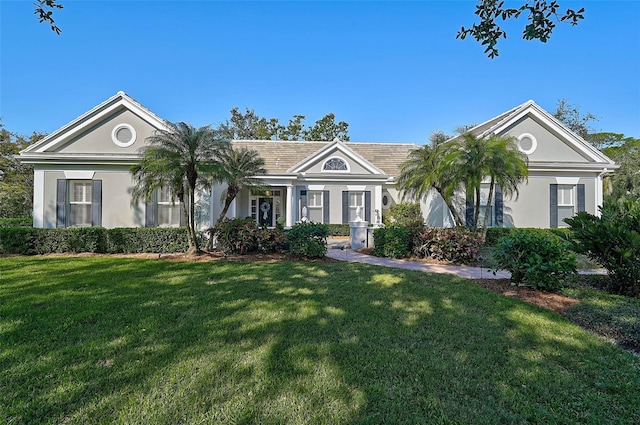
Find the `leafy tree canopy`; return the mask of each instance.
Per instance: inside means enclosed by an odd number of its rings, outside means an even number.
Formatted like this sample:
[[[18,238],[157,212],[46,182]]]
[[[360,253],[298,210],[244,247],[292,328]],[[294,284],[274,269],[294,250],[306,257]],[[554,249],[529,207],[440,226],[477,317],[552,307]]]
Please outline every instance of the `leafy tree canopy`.
[[[14,218],[31,216],[33,203],[33,167],[22,163],[14,157],[22,150],[44,137],[44,134],[35,132],[29,137],[22,136],[9,131],[0,123],[0,218]]]
[[[61,9],[64,7],[62,5],[56,2],[58,0],[37,0],[33,3],[36,6],[34,12],[38,17],[40,23],[46,22],[56,34],[60,35],[61,30],[55,23],[53,16],[53,11],[56,9]]]
[[[306,117],[302,115],[295,115],[291,118],[286,126],[280,124],[278,118],[267,118],[258,116],[253,109],[246,108],[244,113],[236,106],[230,111],[231,117],[219,125],[217,130],[222,138],[229,140],[300,140],[309,141],[314,140],[331,141],[337,137],[344,141],[349,141],[348,128],[349,124],[343,121],[335,122],[335,114],[329,113],[307,128],[304,122]]]
[[[496,47],[499,39],[507,36],[506,31],[499,25],[499,21],[505,21],[509,19],[516,19],[524,14],[529,22],[524,28],[522,36],[524,40],[532,40],[536,39],[546,44],[556,26],[556,22],[567,22],[572,26],[577,25],[580,20],[584,19],[584,8],[577,10],[567,9],[564,13],[560,11],[560,6],[557,1],[533,0],[527,0],[518,7],[505,7],[505,1],[497,0],[478,0],[475,13],[480,19],[480,23],[475,23],[469,28],[462,27],[457,34],[457,38],[462,39],[471,36],[486,47],[484,52],[492,59],[498,56],[499,52]]]

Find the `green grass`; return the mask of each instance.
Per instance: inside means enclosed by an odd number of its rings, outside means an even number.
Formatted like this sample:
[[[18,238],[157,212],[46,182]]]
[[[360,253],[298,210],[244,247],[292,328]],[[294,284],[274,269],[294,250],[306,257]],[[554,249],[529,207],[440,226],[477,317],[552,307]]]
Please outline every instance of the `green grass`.
[[[417,423],[640,423],[640,359],[552,313],[485,290],[472,283],[454,277],[344,263],[196,263],[97,257],[0,257],[0,423],[17,424],[56,423],[174,424],[179,423],[348,424]]]

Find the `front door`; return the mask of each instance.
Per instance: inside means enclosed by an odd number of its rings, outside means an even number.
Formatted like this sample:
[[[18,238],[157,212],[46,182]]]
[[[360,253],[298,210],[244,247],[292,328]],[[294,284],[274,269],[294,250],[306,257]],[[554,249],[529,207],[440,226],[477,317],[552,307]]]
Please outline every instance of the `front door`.
[[[273,226],[273,198],[269,197],[260,197],[259,200],[258,222],[260,226]]]

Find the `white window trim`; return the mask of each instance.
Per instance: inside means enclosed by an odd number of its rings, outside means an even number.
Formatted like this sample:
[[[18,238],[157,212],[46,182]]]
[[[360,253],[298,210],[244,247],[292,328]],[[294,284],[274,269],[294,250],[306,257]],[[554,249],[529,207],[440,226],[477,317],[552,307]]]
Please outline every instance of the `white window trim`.
[[[532,134],[528,133],[524,133],[517,137],[518,144],[517,142],[518,148],[519,150],[525,154],[528,155],[532,154],[537,148],[537,139]],[[521,145],[521,141],[525,138],[529,138],[531,140],[532,144],[530,148],[528,149],[523,149]]]
[[[111,134],[112,140],[117,146],[122,147],[128,147],[134,144],[137,138],[137,134],[134,128],[129,124],[124,123],[120,123],[114,127]],[[124,128],[130,130],[132,135],[130,142],[120,142],[117,138],[117,132]]]
[[[92,180],[70,180],[69,183],[68,194],[69,214],[68,219],[68,223],[69,227],[91,227],[91,217],[89,217],[89,222],[80,224],[76,223],[71,223],[72,218],[71,209],[72,206],[84,206],[88,205],[91,209],[92,203]],[[82,200],[78,201],[74,200],[75,196],[75,184],[83,184],[83,193]],[[87,187],[89,187],[89,195],[87,201]],[[91,211],[89,212],[90,216],[91,216]]]
[[[348,161],[347,162],[344,158],[337,156],[332,156],[324,161],[322,167],[321,172],[326,173],[350,173],[350,167]],[[325,167],[327,163],[328,162],[333,159],[338,159],[344,163],[346,167],[346,170],[326,170]]]

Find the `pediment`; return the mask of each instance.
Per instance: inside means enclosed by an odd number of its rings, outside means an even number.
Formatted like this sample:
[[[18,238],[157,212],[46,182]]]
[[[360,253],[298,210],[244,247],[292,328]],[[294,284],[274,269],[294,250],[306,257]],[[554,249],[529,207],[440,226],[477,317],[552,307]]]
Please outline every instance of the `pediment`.
[[[369,175],[376,175],[385,176],[384,172],[340,141],[336,140],[310,155],[287,171],[289,173],[302,173],[307,174],[332,176]]]
[[[104,156],[113,155],[128,155],[137,154],[144,145],[146,139],[159,129],[166,128],[165,122],[150,111],[124,93],[119,93],[23,151],[27,155],[40,154],[49,156],[58,154],[63,155],[83,155],[87,156],[100,155]]]
[[[613,161],[565,126],[553,116],[532,101],[529,101],[470,130],[477,136],[482,137],[494,134],[512,136],[517,140],[520,150],[526,154],[531,162],[542,163],[562,163],[603,164],[614,165]]]

